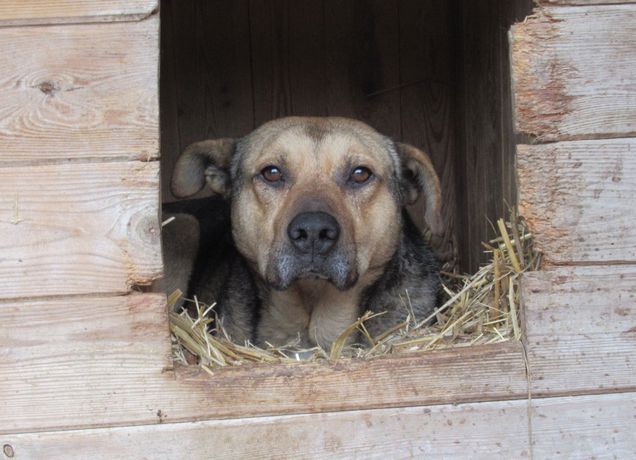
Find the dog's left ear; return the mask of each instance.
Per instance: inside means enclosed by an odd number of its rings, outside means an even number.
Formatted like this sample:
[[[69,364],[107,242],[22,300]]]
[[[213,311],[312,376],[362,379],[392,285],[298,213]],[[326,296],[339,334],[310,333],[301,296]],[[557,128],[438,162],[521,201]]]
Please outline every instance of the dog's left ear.
[[[181,198],[192,196],[201,190],[206,184],[215,193],[225,198],[229,196],[231,187],[229,171],[231,159],[234,153],[236,143],[234,139],[228,138],[197,142],[189,145],[178,159],[173,172],[171,183],[171,190],[174,196]]]
[[[427,154],[420,150],[410,145],[396,142],[395,144],[402,166],[402,180],[401,189],[405,206],[415,203],[418,199],[421,193],[424,193],[426,206],[425,220],[432,233],[436,235],[441,235],[444,228],[441,215],[441,189],[440,182],[433,165]]]

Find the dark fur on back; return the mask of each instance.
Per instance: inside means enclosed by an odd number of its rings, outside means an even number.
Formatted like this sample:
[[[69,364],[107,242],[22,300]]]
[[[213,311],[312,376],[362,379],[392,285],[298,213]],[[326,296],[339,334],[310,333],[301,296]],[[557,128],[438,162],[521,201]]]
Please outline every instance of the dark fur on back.
[[[236,249],[231,235],[230,208],[227,200],[212,197],[188,200],[163,205],[163,213],[181,213],[193,215],[199,222],[200,231],[199,240],[199,248],[188,286],[187,298],[192,298],[196,295],[199,300],[207,304],[216,303],[214,310],[219,318],[223,319],[225,329],[237,340],[254,340],[259,317],[260,300],[254,278],[241,255]]]
[[[360,315],[366,311],[381,312],[386,312],[379,317],[370,319],[365,324],[371,335],[378,336],[390,328],[404,321],[408,314],[412,313],[417,321],[422,320],[432,312],[435,305],[430,302],[431,297],[436,298],[440,285],[439,274],[439,263],[418,229],[406,211],[403,211],[402,237],[399,247],[381,277],[364,292],[360,306]]]

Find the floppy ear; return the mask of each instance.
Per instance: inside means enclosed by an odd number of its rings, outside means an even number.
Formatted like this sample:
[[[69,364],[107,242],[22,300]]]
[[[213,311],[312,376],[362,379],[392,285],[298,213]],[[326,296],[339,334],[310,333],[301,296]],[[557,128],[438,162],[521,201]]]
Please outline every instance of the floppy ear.
[[[405,206],[415,203],[418,199],[421,193],[424,193],[426,206],[425,220],[432,233],[436,235],[442,235],[444,228],[441,215],[441,188],[439,180],[432,163],[427,154],[420,150],[410,145],[396,142],[395,145],[401,161],[402,167],[402,182],[401,186],[404,203]]]
[[[231,159],[235,149],[235,139],[223,138],[216,140],[208,140],[194,143],[188,146],[179,158],[174,169],[171,182],[171,191],[176,197],[183,198],[193,195],[202,189],[206,183],[211,190],[225,198],[228,198],[231,189],[229,171]]]

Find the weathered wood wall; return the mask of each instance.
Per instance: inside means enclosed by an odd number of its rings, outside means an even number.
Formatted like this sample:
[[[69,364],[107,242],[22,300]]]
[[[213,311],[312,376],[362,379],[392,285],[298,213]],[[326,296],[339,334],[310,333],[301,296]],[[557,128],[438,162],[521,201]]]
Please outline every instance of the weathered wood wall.
[[[70,399],[77,390],[98,389],[118,371],[128,375],[131,381],[141,382],[158,361],[163,367],[170,353],[163,299],[148,295],[131,295],[136,285],[149,284],[162,273],[159,237],[159,161],[158,53],[159,21],[156,1],[144,0],[82,3],[66,1],[1,2],[0,8],[0,267],[0,353],[2,365],[0,381],[0,430],[3,434],[17,426],[28,426],[27,431],[39,430],[56,411],[65,409],[53,403],[58,395]],[[153,327],[162,328],[161,342],[146,349],[138,338]],[[22,398],[38,411],[21,412]],[[100,335],[91,335],[93,324],[100,324]],[[0,455],[13,457],[7,447]],[[32,389],[41,388],[42,400]],[[110,399],[117,387],[110,385]],[[90,405],[76,411],[76,417]]]
[[[157,80],[156,33],[159,19],[152,20],[130,23],[86,24],[48,27],[44,26],[12,27],[3,28],[0,37],[0,63],[2,74],[0,81],[0,150],[0,167],[6,164],[34,164],[39,160],[118,160],[129,159],[149,161],[159,157],[158,122],[158,104],[155,84],[147,84]]]
[[[582,457],[611,456],[630,459],[636,452],[636,435],[633,426],[635,393],[636,387],[636,251],[636,227],[632,224],[636,168],[632,156],[636,126],[636,5],[555,6],[543,8],[525,22],[512,27],[511,40],[517,130],[534,139],[534,145],[518,145],[520,211],[526,217],[537,246],[544,254],[545,270],[525,275],[523,289],[526,329],[525,344],[529,374],[529,389],[534,397],[596,393],[623,393],[618,395],[566,398],[567,403],[556,402],[535,408],[532,418],[533,454],[539,457]],[[606,2],[554,0],[541,3],[586,5]]]
[[[209,458],[211,452],[223,458],[418,458],[423,456],[480,459],[539,458],[633,458],[636,442],[632,427],[636,411],[636,392],[604,395],[548,398],[531,401],[519,400],[326,413],[161,424],[114,428],[12,434],[1,437],[5,450],[18,458],[77,459],[145,458],[162,459],[181,458],[186,452],[189,458]]]
[[[513,49],[517,77],[516,124],[520,131],[537,137],[539,141],[550,141],[630,137],[636,135],[636,90],[633,76],[636,51],[633,45],[636,28],[636,13],[633,5],[550,8],[543,9],[527,27],[519,27],[514,36]]]

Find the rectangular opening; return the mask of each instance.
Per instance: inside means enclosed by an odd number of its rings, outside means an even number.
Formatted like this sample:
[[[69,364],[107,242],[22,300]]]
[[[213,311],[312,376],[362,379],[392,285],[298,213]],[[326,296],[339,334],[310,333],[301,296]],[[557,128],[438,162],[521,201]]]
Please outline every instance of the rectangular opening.
[[[191,143],[207,139],[240,138],[269,120],[291,115],[310,116],[342,116],[361,120],[393,139],[415,145],[428,153],[441,180],[445,237],[433,247],[441,258],[455,262],[460,272],[473,273],[488,259],[481,243],[498,235],[496,220],[507,215],[516,200],[514,157],[516,141],[513,129],[507,32],[510,26],[531,12],[532,0],[469,2],[335,0],[279,1],[193,1],[185,3],[163,0],[161,4],[161,110],[162,196],[164,203],[176,201],[168,186],[178,155]],[[419,227],[424,227],[424,203],[416,203],[409,211]],[[196,198],[210,193],[203,189]]]

